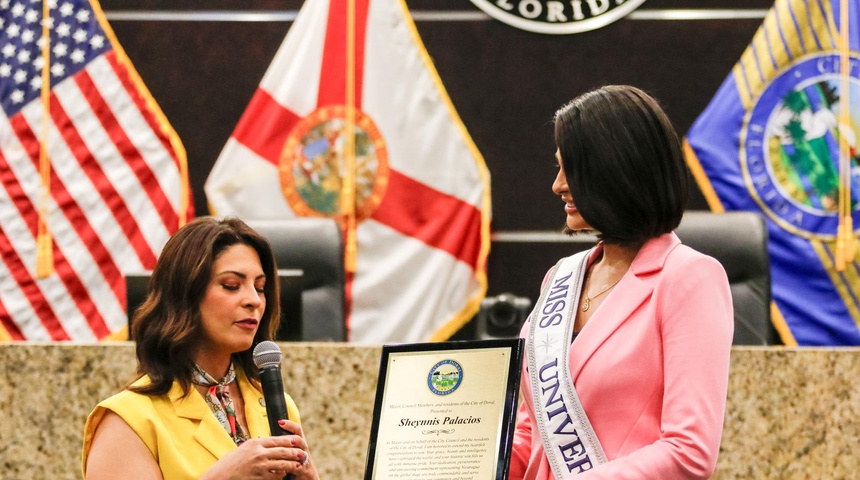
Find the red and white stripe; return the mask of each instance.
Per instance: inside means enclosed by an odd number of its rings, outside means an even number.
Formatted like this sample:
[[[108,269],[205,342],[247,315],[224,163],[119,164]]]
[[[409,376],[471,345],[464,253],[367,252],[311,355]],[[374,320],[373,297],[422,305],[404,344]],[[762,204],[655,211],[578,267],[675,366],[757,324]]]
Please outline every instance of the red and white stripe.
[[[0,195],[0,296],[2,325],[13,339],[36,341],[57,340],[94,341],[126,327],[124,273],[152,268],[167,238],[178,227],[182,179],[180,173],[180,154],[174,150],[170,133],[158,119],[160,114],[152,111],[131,77],[127,66],[118,62],[114,52],[109,52],[92,61],[84,70],[54,86],[50,101],[50,129],[47,145],[52,168],[48,223],[53,242],[55,273],[46,279],[35,278],[37,223],[42,191],[39,169],[39,139],[42,129],[43,107],[39,101],[32,102],[13,118],[0,117],[0,165],[2,188]]]

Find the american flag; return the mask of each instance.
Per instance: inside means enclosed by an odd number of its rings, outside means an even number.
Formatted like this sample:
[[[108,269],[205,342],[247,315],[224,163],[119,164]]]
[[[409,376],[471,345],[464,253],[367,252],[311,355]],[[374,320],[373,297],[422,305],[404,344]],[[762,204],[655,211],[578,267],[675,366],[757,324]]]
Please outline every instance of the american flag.
[[[127,324],[124,273],[151,269],[167,238],[194,212],[188,197],[185,151],[179,140],[120,47],[98,4],[80,0],[47,0],[50,13],[43,23],[43,0],[0,0],[0,221],[0,340],[57,341],[93,341],[122,335]],[[43,279],[36,275],[37,236],[41,211],[51,236],[54,272]],[[47,106],[41,101],[43,67],[47,61],[51,93]],[[39,149],[45,147],[50,164],[48,182],[43,182]],[[43,24],[49,29],[48,57],[43,56]]]

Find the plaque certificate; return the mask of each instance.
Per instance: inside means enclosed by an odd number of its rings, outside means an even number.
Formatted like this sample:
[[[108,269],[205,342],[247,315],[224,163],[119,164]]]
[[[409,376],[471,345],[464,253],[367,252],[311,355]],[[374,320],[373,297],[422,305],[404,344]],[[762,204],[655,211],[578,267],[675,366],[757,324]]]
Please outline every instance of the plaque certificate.
[[[509,467],[522,361],[523,342],[519,339],[392,345],[383,346],[365,476],[365,480],[422,479],[445,480],[469,480],[506,479]]]

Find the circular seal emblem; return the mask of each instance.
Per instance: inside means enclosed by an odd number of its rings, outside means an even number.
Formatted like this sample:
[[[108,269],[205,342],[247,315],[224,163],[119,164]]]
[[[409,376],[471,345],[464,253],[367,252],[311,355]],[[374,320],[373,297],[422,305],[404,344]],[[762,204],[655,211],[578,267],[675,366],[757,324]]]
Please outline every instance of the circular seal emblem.
[[[475,0],[471,0],[474,5],[495,19],[519,29],[544,34],[567,34],[578,33],[603,27],[625,16],[642,4],[646,0]]]
[[[439,396],[451,394],[460,386],[463,376],[463,372],[459,363],[453,360],[446,359],[436,363],[430,371],[427,380],[430,391]]]
[[[347,146],[347,134],[346,107],[342,105],[321,107],[298,122],[289,133],[281,154],[279,168],[282,191],[290,207],[300,216],[340,217],[344,211],[341,204],[349,166],[345,157]],[[354,167],[352,176],[354,191],[356,222],[368,218],[379,204],[387,188],[389,170],[387,150],[381,134],[371,118],[360,110],[356,110],[354,126]]]
[[[849,145],[852,218],[856,226],[860,220],[860,175],[857,118],[852,118],[848,125],[840,125],[838,121],[842,108],[849,108],[842,100],[839,54],[817,54],[800,59],[775,76],[746,114],[741,131],[740,152],[741,167],[747,189],[766,214],[786,230],[808,238],[831,239],[835,237],[838,225],[839,173],[839,141],[844,137]],[[851,57],[848,101],[857,110],[860,105],[860,59]]]

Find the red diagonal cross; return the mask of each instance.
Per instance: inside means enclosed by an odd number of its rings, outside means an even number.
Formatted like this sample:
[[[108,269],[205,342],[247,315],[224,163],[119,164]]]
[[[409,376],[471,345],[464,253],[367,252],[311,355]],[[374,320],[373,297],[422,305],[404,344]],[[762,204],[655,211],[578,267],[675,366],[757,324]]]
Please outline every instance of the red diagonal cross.
[[[373,213],[372,218],[403,234],[416,238],[430,246],[447,252],[476,269],[481,244],[481,212],[473,206],[453,196],[439,191],[396,171],[391,170],[387,189],[381,203]],[[258,88],[233,135],[235,139],[259,155],[277,166],[286,137],[301,117],[279,104],[264,90]],[[317,108],[329,105],[343,105],[346,101],[347,0],[331,0],[319,86]],[[369,0],[356,0],[355,77],[355,100],[357,108],[361,109],[365,39]]]

